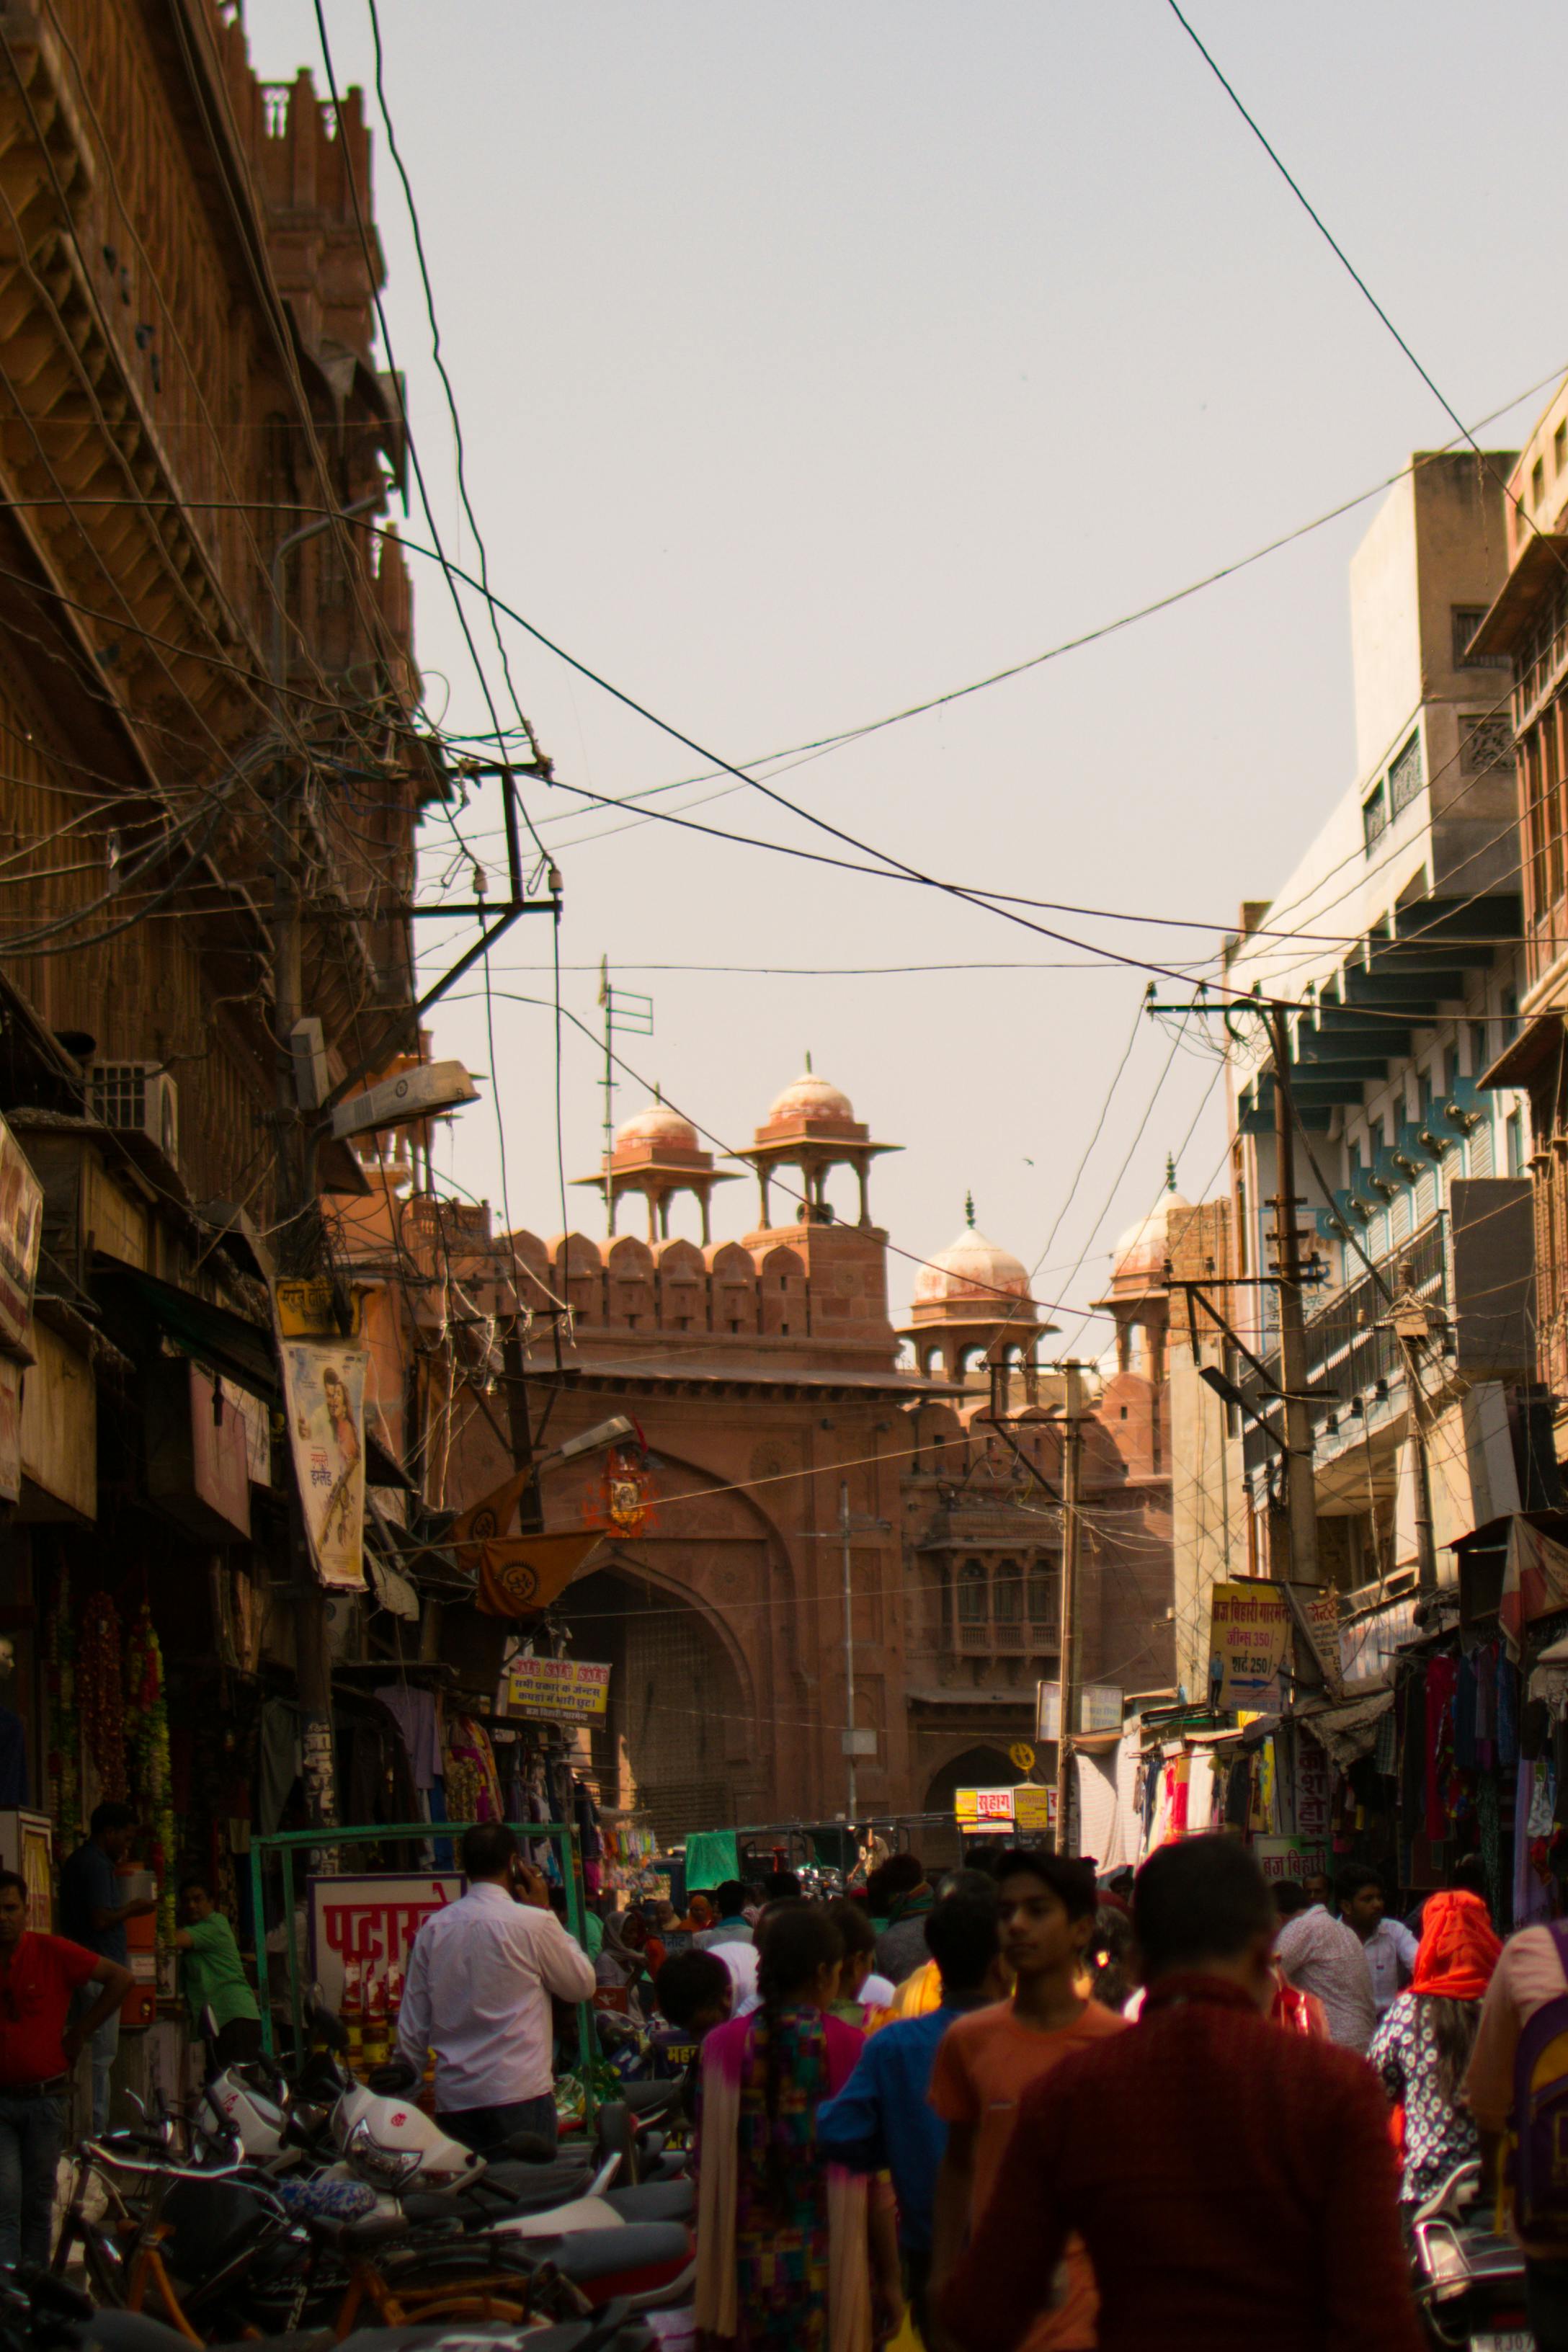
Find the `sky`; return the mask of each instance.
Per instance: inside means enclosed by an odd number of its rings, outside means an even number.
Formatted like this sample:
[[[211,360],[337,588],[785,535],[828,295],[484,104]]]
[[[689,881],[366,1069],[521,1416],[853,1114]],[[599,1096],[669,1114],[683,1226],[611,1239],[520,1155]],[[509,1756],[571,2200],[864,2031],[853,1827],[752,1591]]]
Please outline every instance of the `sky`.
[[[891,714],[1118,620],[1373,488],[1454,427],[1248,131],[1164,0],[863,0],[735,7],[731,1],[379,0],[387,103],[417,208],[492,591],[563,648],[705,750],[739,765]],[[1169,1150],[1190,1199],[1225,1189],[1223,1093],[1203,1022],[1142,1014],[1149,961],[1180,971],[1212,955],[1244,899],[1270,896],[1354,776],[1346,567],[1374,500],[1170,609],[942,709],[768,774],[806,817],[723,775],[643,804],[769,841],[1100,913],[982,908],[926,885],[848,873],[595,806],[708,772],[709,764],[503,620],[511,678],[562,783],[529,788],[528,810],[563,874],[561,1124],[565,1178],[596,1167],[603,1115],[598,972],[654,999],[654,1031],[616,1049],[723,1148],[743,1144],[807,1054],[887,1143],[871,1188],[900,1308],[920,1259],[954,1239],[971,1191],[981,1228],[1023,1258],[1068,1347],[1094,1351],[1112,1240],[1156,1203]],[[1447,0],[1317,0],[1310,8],[1192,0],[1190,20],[1449,403],[1489,447],[1518,446],[1568,361],[1555,148],[1521,105],[1568,60],[1568,16],[1542,0],[1502,0],[1484,19]],[[550,922],[525,919],[432,1018],[437,1047],[482,1073],[483,1096],[437,1147],[441,1180],[491,1202],[499,1225],[561,1229]],[[452,562],[477,570],[404,202],[374,96],[369,0],[322,0],[338,84],[366,87],[389,328],[438,530]],[[450,730],[491,726],[439,570],[411,557],[428,708]],[[323,70],[313,0],[247,0],[252,60],[265,79]],[[503,887],[495,806],[480,795],[454,823]],[[468,858],[439,815],[423,832],[426,889]],[[715,1237],[744,1231],[755,1195],[748,1182],[721,1188]],[[513,719],[482,607],[468,613],[505,724]],[[597,1234],[603,1208],[574,1192],[571,1223]],[[623,1074],[617,1120],[648,1097]],[[432,973],[450,942],[422,927]]]

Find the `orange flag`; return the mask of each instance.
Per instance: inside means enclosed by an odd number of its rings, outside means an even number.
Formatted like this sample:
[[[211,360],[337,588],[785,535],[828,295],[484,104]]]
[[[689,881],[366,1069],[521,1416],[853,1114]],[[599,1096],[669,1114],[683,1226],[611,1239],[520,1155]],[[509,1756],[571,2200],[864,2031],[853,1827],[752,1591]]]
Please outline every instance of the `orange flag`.
[[[475,1603],[480,1612],[503,1618],[521,1618],[542,1610],[559,1594],[605,1538],[603,1530],[591,1530],[489,1538],[470,1546],[464,1565],[477,1565],[479,1581]]]
[[[520,1499],[531,1483],[535,1473],[531,1469],[516,1475],[475,1504],[456,1520],[448,1539],[457,1546],[471,1546],[507,1534],[513,1526]],[[461,1564],[473,1570],[479,1564],[475,1559],[463,1559],[459,1550]]]

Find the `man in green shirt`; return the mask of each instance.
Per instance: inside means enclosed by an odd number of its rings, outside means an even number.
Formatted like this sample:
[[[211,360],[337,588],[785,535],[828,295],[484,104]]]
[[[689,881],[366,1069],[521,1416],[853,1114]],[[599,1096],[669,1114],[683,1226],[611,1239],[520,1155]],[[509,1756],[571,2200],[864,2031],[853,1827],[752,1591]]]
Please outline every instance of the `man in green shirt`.
[[[210,2055],[215,2071],[259,2057],[261,2051],[259,2013],[256,1998],[247,1981],[232,1927],[216,1908],[213,1894],[204,1881],[193,1878],[183,1883],[179,1894],[185,1923],[173,1938],[182,1958],[181,1979],[194,2027],[199,2031],[204,2010],[210,2009],[217,2029]]]

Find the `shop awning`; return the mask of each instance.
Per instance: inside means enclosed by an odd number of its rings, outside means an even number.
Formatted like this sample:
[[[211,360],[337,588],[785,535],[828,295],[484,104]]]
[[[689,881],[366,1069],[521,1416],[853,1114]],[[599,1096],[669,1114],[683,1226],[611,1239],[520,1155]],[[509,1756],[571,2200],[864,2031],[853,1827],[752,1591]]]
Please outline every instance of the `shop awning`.
[[[1328,1753],[1331,1761],[1342,1770],[1373,1750],[1376,1743],[1379,1724],[1394,1704],[1394,1693],[1389,1688],[1348,1704],[1333,1706],[1299,1717]]]
[[[143,1272],[100,1255],[94,1263],[90,1283],[112,1333],[132,1355],[144,1351],[150,1331],[167,1340],[180,1352],[195,1358],[257,1396],[276,1402],[281,1395],[272,1334],[226,1308]]]

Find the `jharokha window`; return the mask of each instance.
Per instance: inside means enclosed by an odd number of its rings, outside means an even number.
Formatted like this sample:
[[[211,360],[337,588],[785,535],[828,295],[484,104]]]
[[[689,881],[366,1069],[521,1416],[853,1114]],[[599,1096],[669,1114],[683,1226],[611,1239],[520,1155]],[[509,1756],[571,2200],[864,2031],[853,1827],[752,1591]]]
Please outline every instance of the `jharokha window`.
[[[1563,702],[1554,699],[1518,740],[1520,802],[1526,853],[1526,917],[1531,982],[1539,979],[1568,945],[1568,908],[1564,905],[1565,875],[1563,782],[1565,772]]]

